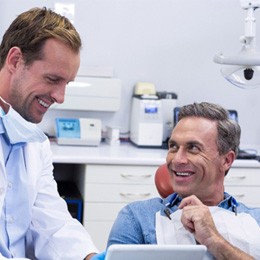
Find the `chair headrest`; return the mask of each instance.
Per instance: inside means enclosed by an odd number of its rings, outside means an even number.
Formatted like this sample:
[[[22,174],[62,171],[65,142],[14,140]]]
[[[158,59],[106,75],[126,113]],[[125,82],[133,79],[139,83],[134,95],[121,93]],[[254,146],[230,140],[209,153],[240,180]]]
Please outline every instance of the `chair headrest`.
[[[158,191],[158,192],[162,198],[166,198],[166,197],[174,192],[171,182],[170,176],[166,163],[158,167],[155,174],[155,184]]]

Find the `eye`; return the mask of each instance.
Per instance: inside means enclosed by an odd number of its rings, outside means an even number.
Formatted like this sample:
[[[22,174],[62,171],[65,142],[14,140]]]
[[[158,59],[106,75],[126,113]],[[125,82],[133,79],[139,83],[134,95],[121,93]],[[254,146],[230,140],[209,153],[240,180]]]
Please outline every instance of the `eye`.
[[[61,78],[59,77],[50,76],[46,77],[47,82],[51,84],[58,84],[61,80]]]
[[[193,153],[197,153],[200,152],[201,149],[200,148],[197,144],[192,144],[194,143],[188,145],[188,150]]]
[[[168,147],[171,151],[177,151],[178,149],[178,148],[177,144],[173,142],[169,142]]]

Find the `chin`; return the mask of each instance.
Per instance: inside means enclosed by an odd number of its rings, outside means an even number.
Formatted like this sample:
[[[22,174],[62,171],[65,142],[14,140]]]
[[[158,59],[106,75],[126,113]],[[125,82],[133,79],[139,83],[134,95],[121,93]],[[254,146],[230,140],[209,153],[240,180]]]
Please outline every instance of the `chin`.
[[[33,113],[29,119],[30,119],[30,122],[37,124],[41,122],[42,121],[45,114],[46,113],[35,113],[34,115]]]
[[[36,117],[31,116],[24,118],[24,119],[32,123],[37,124],[41,122],[43,118],[44,117]]]
[[[188,197],[192,195],[193,195],[197,196],[198,194],[198,193],[191,189],[175,189],[175,192],[179,194],[182,198]]]
[[[37,124],[41,122],[43,118],[39,118],[41,119],[36,119],[33,121],[31,122]]]

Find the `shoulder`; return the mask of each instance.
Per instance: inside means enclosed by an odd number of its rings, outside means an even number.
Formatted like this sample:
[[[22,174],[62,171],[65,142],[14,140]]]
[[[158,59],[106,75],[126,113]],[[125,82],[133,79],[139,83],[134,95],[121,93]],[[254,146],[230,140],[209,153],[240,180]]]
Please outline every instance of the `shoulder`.
[[[48,139],[41,143],[39,142],[31,142],[26,144],[24,149],[25,153],[25,159],[27,163],[27,165],[33,167],[37,168],[39,172],[43,169],[47,169],[48,167],[52,167],[53,157],[51,149],[49,140]]]
[[[155,217],[155,215],[157,212],[165,209],[165,205],[168,203],[168,199],[163,199],[159,197],[154,198],[140,201],[136,201],[128,204],[123,208],[121,209],[120,214],[123,215],[127,215],[129,219],[130,218],[136,219],[143,219],[149,216],[150,219]]]
[[[156,212],[160,211],[162,207],[165,207],[162,200],[160,197],[141,201],[136,201],[128,204],[120,211],[114,223],[110,233],[108,242],[108,246],[112,244],[152,244],[156,243],[155,226],[155,218]]]
[[[249,207],[244,204],[240,202],[239,203],[238,208],[238,212],[242,213],[246,213],[253,217],[257,222],[260,227],[260,207]]]
[[[156,211],[156,212],[161,209],[164,205],[164,200],[158,197],[154,198],[140,201],[136,201],[128,204],[125,208],[127,208],[127,209],[135,212],[136,211]]]
[[[30,142],[26,144],[25,149],[28,152],[32,153],[37,152],[39,156],[44,156],[48,153],[51,153],[50,141],[47,138],[45,141],[41,142]]]

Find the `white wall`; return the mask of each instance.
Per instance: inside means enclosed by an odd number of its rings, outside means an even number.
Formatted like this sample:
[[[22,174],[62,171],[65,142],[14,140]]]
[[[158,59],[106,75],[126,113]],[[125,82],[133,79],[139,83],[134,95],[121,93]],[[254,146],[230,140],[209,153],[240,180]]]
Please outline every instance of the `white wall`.
[[[244,32],[244,24],[245,12],[241,9],[239,0],[139,0],[85,0],[61,1],[57,2],[69,3],[74,2],[76,9],[75,24],[82,36],[84,47],[82,51],[82,66],[108,66],[114,68],[115,76],[121,79],[123,84],[123,90],[122,105],[120,111],[115,113],[73,112],[57,112],[49,111],[41,124],[42,128],[52,134],[54,130],[54,117],[59,116],[76,116],[97,117],[102,119],[104,125],[116,125],[121,127],[121,132],[127,132],[129,128],[130,103],[134,84],[139,81],[147,81],[155,83],[157,90],[165,90],[178,93],[178,106],[196,101],[209,101],[218,103],[229,109],[236,109],[239,114],[242,131],[241,143],[248,145],[260,145],[260,121],[257,116],[260,111],[260,89],[246,90],[237,88],[224,80],[219,72],[220,66],[212,61],[214,54],[221,49],[226,55],[237,54],[241,48],[239,38]],[[1,0],[0,5],[0,31],[1,35],[18,13],[36,5],[41,6],[53,7],[55,0],[28,0],[18,4],[17,0]],[[255,14],[257,19],[257,34],[260,38],[260,10],[256,10]]]

